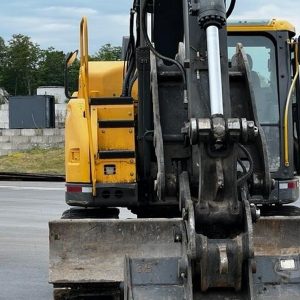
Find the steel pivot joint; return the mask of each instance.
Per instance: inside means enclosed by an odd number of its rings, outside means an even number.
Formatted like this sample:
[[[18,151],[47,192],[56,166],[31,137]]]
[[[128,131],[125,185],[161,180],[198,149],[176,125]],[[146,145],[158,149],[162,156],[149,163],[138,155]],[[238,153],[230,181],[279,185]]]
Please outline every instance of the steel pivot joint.
[[[224,143],[228,142],[232,143],[237,142],[247,143],[249,141],[253,140],[258,134],[258,129],[255,125],[253,121],[248,121],[245,119],[233,118],[225,119],[223,116],[217,115],[210,118],[201,119],[197,119],[193,118],[186,126],[186,130],[183,130],[188,136],[191,145],[195,145],[201,142],[210,143]]]

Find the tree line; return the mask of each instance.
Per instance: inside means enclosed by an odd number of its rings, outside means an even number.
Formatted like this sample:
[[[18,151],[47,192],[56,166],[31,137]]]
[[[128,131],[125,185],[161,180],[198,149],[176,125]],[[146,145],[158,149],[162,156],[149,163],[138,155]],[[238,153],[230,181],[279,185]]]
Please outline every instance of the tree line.
[[[64,86],[64,67],[67,54],[62,51],[54,49],[53,47],[46,49],[41,49],[39,45],[33,42],[29,36],[20,34],[16,34],[6,43],[0,36],[0,87],[4,88],[10,95],[34,95],[38,86]],[[121,47],[115,47],[110,44],[106,44],[99,49],[95,54],[90,57],[91,60],[119,60],[121,57]],[[71,92],[77,90],[78,82],[79,61],[77,60],[72,66],[69,72],[69,84]]]

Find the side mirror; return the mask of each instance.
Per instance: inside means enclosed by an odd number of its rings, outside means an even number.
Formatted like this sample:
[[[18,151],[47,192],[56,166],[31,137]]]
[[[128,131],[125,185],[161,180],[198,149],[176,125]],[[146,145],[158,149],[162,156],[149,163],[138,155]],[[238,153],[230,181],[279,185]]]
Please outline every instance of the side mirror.
[[[68,54],[66,61],[67,67],[70,67],[74,62],[77,58],[78,54],[78,50],[77,50],[73,52]]]
[[[65,94],[68,99],[71,99],[72,97],[69,90],[68,70],[70,68],[77,58],[78,54],[78,50],[75,51],[70,53],[69,53],[65,61],[65,77],[64,75]]]

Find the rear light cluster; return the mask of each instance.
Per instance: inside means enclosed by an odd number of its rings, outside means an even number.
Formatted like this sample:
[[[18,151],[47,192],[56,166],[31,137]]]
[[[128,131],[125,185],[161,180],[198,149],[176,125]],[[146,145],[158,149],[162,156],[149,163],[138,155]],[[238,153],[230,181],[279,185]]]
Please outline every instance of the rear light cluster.
[[[284,182],[280,182],[279,184],[279,188],[282,189],[297,189],[299,186],[299,181],[297,180],[292,180],[294,181]]]
[[[73,193],[90,193],[92,192],[92,188],[90,187],[84,187],[76,185],[77,186],[67,185],[66,188],[66,192]]]

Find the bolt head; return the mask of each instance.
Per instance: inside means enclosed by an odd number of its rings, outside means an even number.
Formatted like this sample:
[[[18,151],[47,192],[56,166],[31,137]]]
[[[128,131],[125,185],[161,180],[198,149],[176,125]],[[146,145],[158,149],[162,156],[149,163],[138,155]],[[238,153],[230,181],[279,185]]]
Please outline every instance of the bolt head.
[[[158,187],[158,183],[156,179],[154,182],[154,190],[157,191]]]
[[[182,210],[182,215],[184,220],[187,220],[188,218],[188,212],[184,207]]]
[[[261,216],[261,210],[260,209],[256,209],[256,217],[258,220]]]
[[[181,242],[182,240],[181,236],[179,235],[181,234],[176,234],[175,237],[175,242]]]

